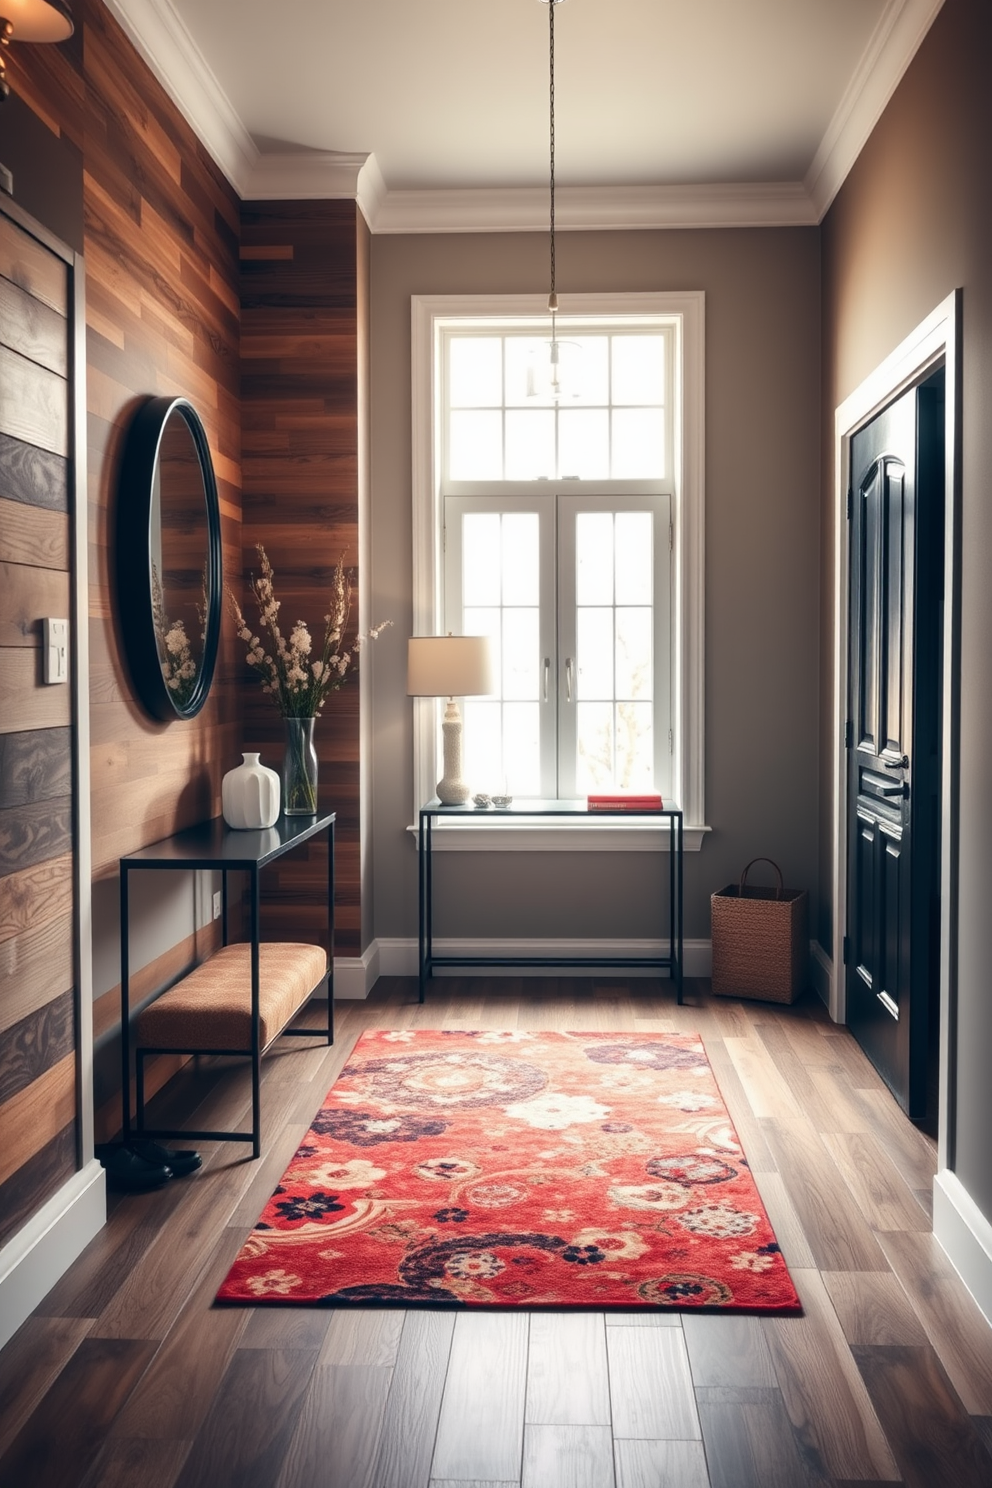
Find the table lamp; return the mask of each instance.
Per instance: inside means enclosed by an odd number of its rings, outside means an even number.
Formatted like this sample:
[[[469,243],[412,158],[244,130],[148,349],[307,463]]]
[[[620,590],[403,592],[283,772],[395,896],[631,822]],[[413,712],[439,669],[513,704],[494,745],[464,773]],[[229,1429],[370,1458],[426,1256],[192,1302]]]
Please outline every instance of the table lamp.
[[[436,788],[438,800],[445,805],[461,805],[469,799],[470,787],[462,779],[462,721],[456,698],[491,694],[495,691],[490,640],[486,637],[449,635],[442,637],[415,637],[408,640],[408,696],[444,697],[448,699],[442,724],[443,742],[443,775]]]

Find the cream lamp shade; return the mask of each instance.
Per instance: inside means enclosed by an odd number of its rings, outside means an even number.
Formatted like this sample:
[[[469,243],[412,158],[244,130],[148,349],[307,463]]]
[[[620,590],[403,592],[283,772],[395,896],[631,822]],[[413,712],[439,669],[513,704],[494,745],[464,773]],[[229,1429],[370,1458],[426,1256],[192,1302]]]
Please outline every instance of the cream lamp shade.
[[[470,786],[462,780],[462,721],[455,698],[491,694],[495,691],[491,644],[487,637],[449,636],[440,637],[414,637],[408,641],[408,696],[448,697],[442,726],[443,744],[443,775],[437,786],[438,800],[445,805],[462,805],[469,799]]]
[[[494,690],[491,643],[487,637],[449,635],[442,637],[412,637],[408,643],[408,695],[417,696],[459,697],[491,694]]]

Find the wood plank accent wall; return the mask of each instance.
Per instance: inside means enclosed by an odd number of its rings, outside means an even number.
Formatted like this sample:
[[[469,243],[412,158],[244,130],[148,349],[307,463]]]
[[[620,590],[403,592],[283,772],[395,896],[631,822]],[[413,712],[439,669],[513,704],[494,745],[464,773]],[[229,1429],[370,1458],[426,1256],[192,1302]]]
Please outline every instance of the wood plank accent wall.
[[[219,485],[225,574],[241,571],[239,212],[237,196],[100,0],[72,0],[77,34],[64,46],[12,48],[8,69],[13,89],[47,127],[55,144],[64,143],[82,159],[86,272],[92,824],[93,878],[116,878],[119,857],[220,810],[220,777],[240,758],[240,671],[231,627],[226,626],[215,681],[207,706],[195,720],[162,725],[147,718],[134,700],[122,653],[114,596],[112,535],[122,436],[140,397],[153,394],[186,395],[197,409],[207,430]],[[0,523],[0,561],[16,565],[44,555],[58,568],[63,538],[51,496],[60,457],[53,439],[51,455],[30,471],[39,517],[27,527],[21,511]],[[23,649],[5,644],[19,623],[20,611],[13,598],[0,616],[0,711],[23,661]],[[29,842],[55,829],[32,819],[27,804],[3,809],[24,813]],[[19,458],[18,447],[0,437],[0,475]],[[65,722],[45,715],[31,718],[23,727],[53,727]],[[116,938],[116,924],[94,925],[95,935]],[[42,338],[47,322],[39,313],[31,335]],[[0,905],[0,923],[20,910]],[[57,373],[45,369],[40,392]],[[0,501],[14,504],[5,482]],[[18,440],[28,432],[18,427],[8,431]]]
[[[358,572],[359,432],[358,324],[367,307],[359,303],[358,245],[359,217],[353,201],[323,202],[251,202],[242,204],[242,280],[243,534],[245,575],[259,569],[255,545],[262,542],[274,567],[283,622],[307,621],[312,634],[322,628],[333,567],[340,555]],[[359,679],[357,672],[340,692],[330,695],[316,728],[320,807],[337,811],[336,910],[338,955],[361,953],[361,897]],[[326,862],[323,846],[284,860],[268,874],[262,915],[265,934],[319,941],[323,933]],[[245,667],[245,748],[260,749],[265,762],[277,767],[282,755],[282,722]]]
[[[41,616],[71,617],[69,573],[71,467],[69,456],[70,404],[70,270],[63,260],[6,216],[0,216],[0,843],[0,1244],[18,1228],[78,1166],[73,867],[73,721],[71,684],[46,685],[42,678]]]

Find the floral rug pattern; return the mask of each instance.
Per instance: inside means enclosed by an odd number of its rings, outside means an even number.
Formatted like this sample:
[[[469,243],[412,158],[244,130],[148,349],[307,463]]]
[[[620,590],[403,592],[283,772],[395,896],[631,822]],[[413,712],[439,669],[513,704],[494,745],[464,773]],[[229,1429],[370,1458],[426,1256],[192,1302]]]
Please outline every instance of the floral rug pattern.
[[[218,1301],[242,1303],[622,1309],[667,1308],[799,1312],[798,1298],[701,1043],[696,1035],[422,1030],[364,1032],[219,1292]]]

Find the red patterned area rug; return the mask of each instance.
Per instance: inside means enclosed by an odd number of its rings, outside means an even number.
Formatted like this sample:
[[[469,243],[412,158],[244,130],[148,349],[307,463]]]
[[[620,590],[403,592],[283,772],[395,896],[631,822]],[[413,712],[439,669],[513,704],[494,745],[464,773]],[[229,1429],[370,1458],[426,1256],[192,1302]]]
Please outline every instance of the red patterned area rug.
[[[798,1298],[701,1043],[696,1035],[425,1030],[364,1033],[217,1295],[219,1301],[241,1303],[623,1309],[664,1308],[799,1312]]]

